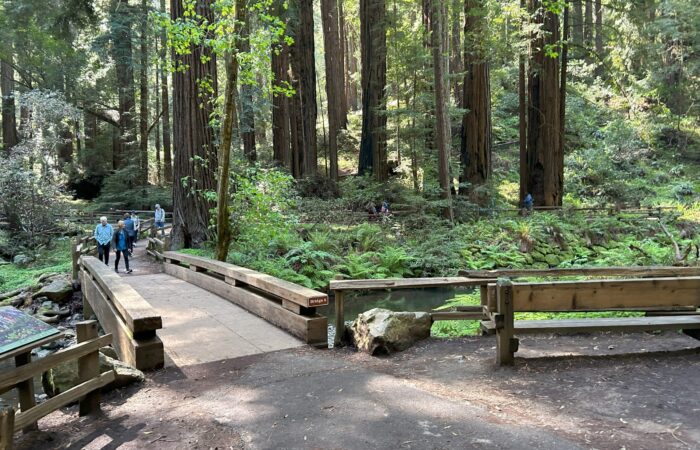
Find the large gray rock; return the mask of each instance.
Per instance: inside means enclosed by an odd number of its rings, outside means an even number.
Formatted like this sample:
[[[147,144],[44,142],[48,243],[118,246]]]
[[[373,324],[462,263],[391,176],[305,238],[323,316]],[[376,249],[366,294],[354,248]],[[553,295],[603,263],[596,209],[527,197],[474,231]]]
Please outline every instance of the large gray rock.
[[[375,308],[359,315],[352,324],[351,329],[353,340],[358,350],[366,352],[372,355],[386,354],[407,349],[416,342],[429,337],[432,323],[430,315],[424,312],[393,312],[385,309]]]
[[[29,265],[32,261],[32,258],[26,255],[22,254],[17,254],[13,259],[13,264],[17,265],[19,267],[25,267]]]
[[[53,397],[79,384],[78,369],[77,361],[72,361],[55,367],[46,372],[42,376],[42,384],[45,392],[49,397]],[[99,355],[100,369],[101,373],[111,370],[115,370],[115,380],[111,383],[103,388],[103,391],[122,388],[136,382],[142,382],[145,378],[143,372],[130,366],[127,364],[100,353]]]
[[[52,301],[60,304],[64,303],[71,298],[73,291],[72,283],[65,279],[61,278],[62,279],[55,279],[49,284],[41,288],[41,290],[37,293],[35,297],[39,297],[43,296],[46,297]]]

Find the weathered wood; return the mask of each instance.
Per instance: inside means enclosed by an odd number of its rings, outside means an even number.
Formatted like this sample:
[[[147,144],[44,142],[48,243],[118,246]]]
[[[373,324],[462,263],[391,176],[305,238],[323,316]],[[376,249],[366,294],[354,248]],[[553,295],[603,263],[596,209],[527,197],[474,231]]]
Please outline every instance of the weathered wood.
[[[200,267],[254,287],[274,296],[296,303],[307,308],[328,305],[328,298],[326,294],[268,275],[245,268],[222,262],[177,252],[166,251],[164,254],[165,258],[193,266]]]
[[[497,354],[497,365],[512,365],[514,362],[514,353],[517,349],[517,345],[514,336],[514,321],[513,298],[513,284],[508,280],[499,280],[496,288],[497,294],[497,306],[498,314],[496,320]]]
[[[638,267],[593,267],[571,268],[531,269],[507,269],[485,270],[463,270],[458,273],[465,277],[495,279],[502,277],[516,278],[517,277],[577,276],[600,277],[622,276],[627,277],[664,277],[687,276],[700,276],[700,267],[651,266],[642,266]]]
[[[224,281],[211,276],[205,273],[195,272],[185,267],[169,264],[164,267],[165,273],[174,276],[213,293],[231,302],[240,306],[312,345],[323,346],[327,344],[327,318],[317,315],[310,317],[296,314],[286,309],[275,299],[267,297],[240,287],[232,286]]]
[[[335,332],[334,345],[337,346],[341,345],[345,329],[344,316],[344,292],[341,290],[335,292]]]
[[[354,280],[330,280],[330,290],[334,291],[349,290],[378,289],[400,289],[421,288],[451,286],[479,286],[487,284],[496,280],[475,279],[463,277],[445,277],[441,278],[436,278],[376,279]]]
[[[5,392],[20,383],[27,380],[31,381],[32,377],[40,375],[44,372],[51,368],[61,364],[84,356],[97,351],[102,347],[111,344],[112,336],[108,334],[89,341],[80,343],[74,346],[64,349],[40,359],[0,373],[0,393]]]
[[[591,280],[571,282],[567,281],[562,282],[515,284],[513,290],[514,310],[523,312],[536,311],[584,311],[607,310],[619,308],[649,308],[674,306],[700,306],[700,277],[687,277],[685,278],[664,278],[621,280]]]
[[[54,335],[46,337],[23,346],[3,354],[0,361],[13,358],[19,355],[30,352],[33,349],[49,343],[64,337],[63,332],[59,332]]]
[[[15,417],[15,412],[13,408],[9,407],[5,407],[0,410],[0,450],[11,450],[13,447],[13,440]]]
[[[62,393],[27,411],[23,411],[15,415],[15,431],[27,427],[41,418],[60,408],[78,400],[88,393],[101,388],[114,381],[115,377],[114,371],[108,371],[95,378],[80,384]]]
[[[112,344],[121,360],[141,370],[151,370],[163,367],[164,361],[163,344],[156,335],[146,336],[140,335],[137,340],[134,334],[124,322],[112,303],[98,287],[88,273],[83,272],[83,281],[82,285],[84,298],[88,301],[105,331],[113,335]]]
[[[496,284],[488,284],[487,287],[487,304],[489,311],[494,312],[497,310],[497,303]]]
[[[135,334],[147,331],[151,331],[162,328],[162,319],[148,303],[130,286],[122,281],[111,269],[94,257],[81,257],[81,263],[86,271],[93,275],[94,279],[103,292],[107,295],[129,329]]]
[[[302,309],[303,307],[296,303],[288,301],[283,299],[282,302],[282,306],[286,309],[295,313],[296,314],[302,314]]]
[[[642,331],[686,329],[700,329],[700,316],[667,316],[663,317],[645,317],[611,318],[556,320],[537,320],[515,321],[515,332],[519,334],[534,333],[569,333],[615,331],[633,332]]]
[[[460,320],[478,320],[480,321],[484,319],[483,313],[479,312],[472,312],[450,311],[443,312],[432,312],[430,313],[432,321]]]
[[[100,375],[99,360],[99,348],[92,352],[78,358],[78,365],[79,383],[86,382]],[[85,321],[76,324],[77,343],[81,343],[88,342],[98,337],[97,321]],[[99,412],[100,408],[100,402],[99,391],[93,391],[80,400],[79,407],[79,415],[82,416]]]
[[[25,381],[21,381],[15,384],[18,391],[20,408],[22,412],[26,411],[36,406],[33,379],[25,379]],[[15,356],[15,363],[17,372],[23,366],[31,364],[31,353],[29,352]],[[31,422],[20,428],[26,433],[38,429],[36,422]]]

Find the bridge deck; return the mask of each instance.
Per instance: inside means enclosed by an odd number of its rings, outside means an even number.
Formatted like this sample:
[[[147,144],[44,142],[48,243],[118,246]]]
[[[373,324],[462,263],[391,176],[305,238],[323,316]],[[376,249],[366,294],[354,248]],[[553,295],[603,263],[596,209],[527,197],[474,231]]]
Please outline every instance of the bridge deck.
[[[163,342],[166,355],[166,366],[173,365],[181,367],[292,348],[306,344],[264,320],[233,304],[205,290],[174,277],[153,270],[144,253],[142,241],[140,246],[136,248],[131,266],[135,271],[131,274],[122,274],[123,280],[129,284],[162,316],[163,328],[157,332]],[[120,272],[124,268],[120,262]]]

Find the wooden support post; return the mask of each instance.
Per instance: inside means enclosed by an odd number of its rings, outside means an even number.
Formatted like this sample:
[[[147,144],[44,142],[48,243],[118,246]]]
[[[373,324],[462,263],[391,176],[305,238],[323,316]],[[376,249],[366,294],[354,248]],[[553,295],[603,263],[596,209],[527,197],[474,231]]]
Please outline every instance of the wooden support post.
[[[19,393],[20,412],[25,412],[36,405],[34,391],[33,377],[29,379],[21,382],[16,385]],[[17,368],[31,362],[31,352],[28,352],[15,356],[15,364]],[[30,432],[38,429],[36,422],[29,424],[25,429],[24,427],[23,432]]]
[[[0,450],[11,450],[13,446],[14,422],[14,417],[15,413],[13,408],[7,407],[0,410]]]
[[[79,274],[79,262],[80,254],[78,251],[79,242],[79,238],[76,238],[74,242],[73,242],[71,246],[72,266],[72,278],[73,282],[77,282]]]
[[[99,361],[99,349],[94,352],[79,358],[78,363],[79,382],[83,383],[100,376]],[[100,404],[99,389],[87,394],[84,398],[79,401],[79,415],[83,416],[100,412]],[[81,343],[94,339],[98,337],[97,321],[92,320],[90,321],[84,321],[76,324],[77,343]]]
[[[482,307],[484,306],[488,306],[488,289],[486,285],[481,285],[479,286],[480,290],[480,303]]]
[[[170,251],[171,247],[171,239],[170,235],[167,235],[163,237],[163,243],[164,241],[163,248],[163,252],[168,251]]]
[[[344,316],[344,291],[335,291],[335,331],[334,346],[340,346],[342,343],[342,339],[345,331]]]
[[[497,294],[496,336],[497,338],[497,365],[501,366],[506,365],[512,365],[514,362],[514,354],[517,350],[518,342],[514,337],[514,320],[513,297],[513,286],[510,280],[499,280],[496,288]]]

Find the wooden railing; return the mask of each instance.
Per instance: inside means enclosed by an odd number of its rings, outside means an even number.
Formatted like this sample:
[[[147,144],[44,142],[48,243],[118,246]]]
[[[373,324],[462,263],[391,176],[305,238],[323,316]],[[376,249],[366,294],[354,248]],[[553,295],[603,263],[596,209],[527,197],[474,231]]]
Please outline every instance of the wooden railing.
[[[19,392],[21,410],[16,413],[13,407],[0,411],[0,449],[11,449],[13,445],[13,434],[18,431],[36,429],[36,424],[39,419],[75,401],[79,401],[79,415],[98,414],[100,407],[98,390],[115,380],[114,370],[100,373],[99,362],[99,348],[111,344],[112,338],[111,334],[98,337],[97,321],[85,321],[77,324],[76,329],[78,343],[74,346],[18,367],[0,372],[0,394],[16,388]],[[34,404],[33,378],[58,365],[77,360],[80,384],[53,397],[38,405]]]
[[[255,314],[295,336],[312,345],[322,347],[327,346],[327,318],[316,313],[316,307],[328,304],[328,298],[326,294],[268,275],[230,264],[206,258],[166,250],[163,254],[165,272],[211,292]]]
[[[97,243],[92,235],[77,236],[71,247],[72,267],[72,279],[75,283],[79,279],[80,261],[81,256],[93,255],[92,256],[97,255]]]
[[[89,317],[94,313],[103,328],[114,335],[113,345],[118,354],[119,359],[141,370],[148,370],[160,368],[164,365],[164,353],[162,341],[156,336],[156,330],[162,328],[162,319],[143,298],[108,267],[96,258],[84,255],[80,260],[80,277],[83,294],[84,317]]]
[[[170,235],[158,235],[158,231],[153,225],[149,230],[147,252],[147,254],[153,257],[158,261],[164,261],[164,252],[170,250]]]

